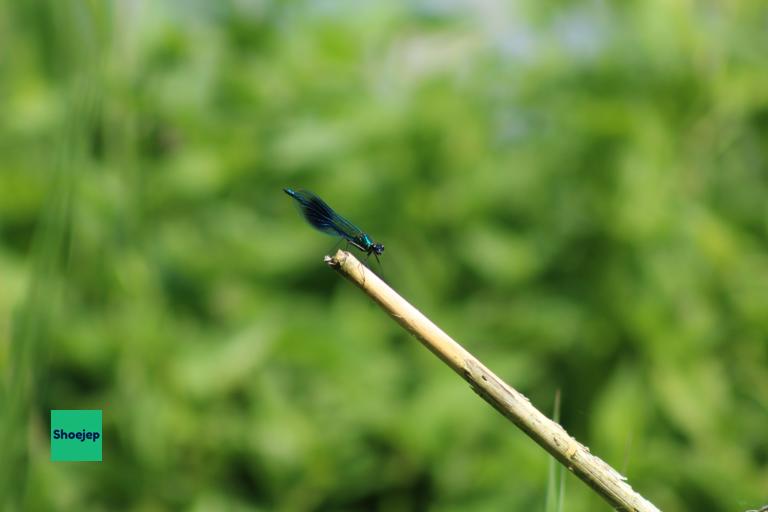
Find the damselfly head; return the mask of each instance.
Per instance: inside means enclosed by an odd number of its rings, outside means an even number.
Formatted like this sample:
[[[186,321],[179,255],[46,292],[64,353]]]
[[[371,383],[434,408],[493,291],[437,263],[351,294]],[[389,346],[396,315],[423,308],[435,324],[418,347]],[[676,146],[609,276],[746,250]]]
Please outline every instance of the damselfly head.
[[[373,243],[371,246],[371,251],[377,255],[377,256],[382,254],[384,250],[384,245],[380,243]]]

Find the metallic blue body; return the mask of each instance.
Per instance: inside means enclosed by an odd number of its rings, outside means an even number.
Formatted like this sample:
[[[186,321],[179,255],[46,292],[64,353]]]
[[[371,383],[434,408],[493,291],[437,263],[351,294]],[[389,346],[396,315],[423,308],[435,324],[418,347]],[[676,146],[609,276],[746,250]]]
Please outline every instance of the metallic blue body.
[[[285,188],[284,192],[297,201],[303,215],[309,224],[320,231],[333,236],[339,236],[368,255],[373,254],[376,258],[384,252],[384,245],[374,242],[366,233],[337,213],[319,197],[310,191]]]

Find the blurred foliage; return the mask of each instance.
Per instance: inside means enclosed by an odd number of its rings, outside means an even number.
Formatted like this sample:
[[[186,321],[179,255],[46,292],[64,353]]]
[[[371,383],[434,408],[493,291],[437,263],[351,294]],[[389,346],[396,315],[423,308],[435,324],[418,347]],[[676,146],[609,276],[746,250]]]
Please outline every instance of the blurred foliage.
[[[632,486],[664,510],[746,510],[768,502],[768,73],[768,7],[762,2],[417,2],[283,1],[166,2],[32,0],[0,3],[0,147],[0,342],[3,504],[33,510],[537,510],[545,506],[549,457],[321,261],[334,242],[305,225],[281,187],[308,187],[387,245],[382,272],[390,283],[544,411],[552,411],[556,390],[562,390],[561,420],[568,431],[629,477]],[[51,408],[104,408],[104,463],[50,463],[48,428]],[[569,475],[563,500],[569,512],[606,509],[593,492]]]

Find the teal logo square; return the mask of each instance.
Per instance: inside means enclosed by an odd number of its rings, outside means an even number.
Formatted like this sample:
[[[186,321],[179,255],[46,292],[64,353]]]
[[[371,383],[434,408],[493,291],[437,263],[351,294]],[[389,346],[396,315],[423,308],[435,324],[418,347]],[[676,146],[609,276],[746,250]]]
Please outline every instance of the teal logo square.
[[[51,410],[51,461],[102,461],[102,410]]]

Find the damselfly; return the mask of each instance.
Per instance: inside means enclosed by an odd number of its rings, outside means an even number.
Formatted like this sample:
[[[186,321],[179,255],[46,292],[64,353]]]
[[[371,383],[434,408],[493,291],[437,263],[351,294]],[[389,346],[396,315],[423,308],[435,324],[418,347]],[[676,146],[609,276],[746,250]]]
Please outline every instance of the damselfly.
[[[297,201],[305,218],[309,224],[320,231],[333,236],[339,236],[368,255],[373,254],[379,262],[378,256],[382,254],[384,250],[383,244],[374,242],[366,233],[337,213],[326,203],[316,195],[309,191],[284,188],[286,193]]]

